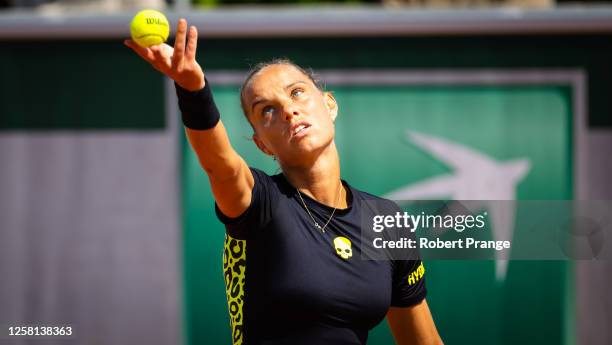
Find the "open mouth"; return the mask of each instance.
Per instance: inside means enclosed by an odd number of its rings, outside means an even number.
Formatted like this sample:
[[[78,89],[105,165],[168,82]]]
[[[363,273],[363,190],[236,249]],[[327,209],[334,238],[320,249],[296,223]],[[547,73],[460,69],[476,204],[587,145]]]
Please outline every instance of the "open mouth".
[[[304,135],[308,132],[308,129],[310,126],[311,125],[306,123],[302,123],[292,128],[292,133],[291,131],[292,137],[300,137]]]
[[[299,133],[303,130],[307,128],[307,126],[305,125],[301,125],[299,126],[294,130],[293,135],[297,135]]]

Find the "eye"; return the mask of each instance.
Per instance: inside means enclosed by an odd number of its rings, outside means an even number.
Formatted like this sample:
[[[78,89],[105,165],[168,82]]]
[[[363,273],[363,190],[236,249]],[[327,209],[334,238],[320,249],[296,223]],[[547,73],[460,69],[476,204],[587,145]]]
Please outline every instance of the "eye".
[[[271,106],[265,106],[262,110],[261,112],[262,116],[269,116],[273,114],[274,108]]]
[[[304,90],[301,88],[296,88],[291,91],[291,96],[294,97],[298,97],[304,93]]]

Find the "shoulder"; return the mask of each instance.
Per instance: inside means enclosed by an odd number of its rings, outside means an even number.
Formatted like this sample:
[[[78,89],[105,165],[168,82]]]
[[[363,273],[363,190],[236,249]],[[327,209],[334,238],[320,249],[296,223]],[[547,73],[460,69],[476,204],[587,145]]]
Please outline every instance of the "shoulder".
[[[352,196],[357,200],[364,200],[382,204],[390,206],[398,207],[396,203],[392,200],[361,190],[352,186],[350,186],[351,190],[352,191],[354,195]]]
[[[255,192],[261,192],[266,193],[272,195],[277,195],[280,193],[285,195],[289,195],[293,192],[293,187],[288,183],[286,179],[282,173],[272,175],[267,173],[260,169],[252,167],[248,167],[251,169],[255,182],[255,189],[259,189]]]
[[[352,186],[350,186],[351,191],[353,194],[353,202],[360,207],[372,209],[378,212],[384,213],[400,211],[401,209],[394,201],[359,189]]]
[[[275,184],[279,184],[280,182],[279,174],[277,175],[271,175],[260,169],[249,166],[249,168],[251,171],[253,175],[255,182],[261,184],[268,185]]]

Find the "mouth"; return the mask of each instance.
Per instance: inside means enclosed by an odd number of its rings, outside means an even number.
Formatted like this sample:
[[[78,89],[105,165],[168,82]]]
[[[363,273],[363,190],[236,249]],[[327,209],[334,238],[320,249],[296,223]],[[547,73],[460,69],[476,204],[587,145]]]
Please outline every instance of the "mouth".
[[[311,125],[309,123],[303,122],[299,122],[291,127],[291,139],[296,138],[302,137],[306,135]]]

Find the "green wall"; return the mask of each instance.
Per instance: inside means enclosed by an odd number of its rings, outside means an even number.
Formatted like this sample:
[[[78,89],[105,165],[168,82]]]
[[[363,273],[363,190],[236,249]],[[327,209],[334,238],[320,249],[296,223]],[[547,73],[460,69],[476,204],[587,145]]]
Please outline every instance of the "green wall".
[[[572,199],[572,179],[570,166],[572,161],[572,103],[570,87],[538,85],[492,86],[329,86],[334,92],[340,108],[340,114],[336,122],[336,139],[340,153],[343,177],[358,188],[380,196],[402,186],[450,172],[449,168],[405,140],[405,130],[417,131],[463,144],[500,161],[522,158],[528,158],[533,168],[517,188],[517,199]],[[565,262],[545,261],[510,261],[505,281],[495,280],[495,261],[426,261],[429,295],[428,300],[444,340],[450,344],[555,344],[574,343],[566,335],[566,318],[573,320],[573,314],[566,312],[572,302],[566,300],[568,267]],[[215,219],[212,199],[207,180],[190,148],[184,144],[183,180],[185,223],[186,295],[189,338],[192,344],[230,344],[230,339],[220,260],[224,233],[223,226]],[[240,112],[236,87],[217,86],[215,95],[234,146],[250,165],[275,173],[277,169],[271,160],[259,152],[249,138],[252,131]],[[385,322],[371,333],[370,344],[388,344],[393,342]],[[513,240],[517,243],[528,239],[526,231],[517,227]],[[517,223],[526,215],[517,214]]]
[[[21,129],[52,130],[98,129],[153,130],[165,128],[163,77],[125,47],[121,41],[82,41],[60,40],[54,41],[18,41],[0,42],[0,130],[17,130]]]
[[[316,68],[399,68],[422,69],[456,68],[461,69],[488,68],[528,68],[583,69],[587,75],[589,119],[589,127],[612,127],[612,105],[608,100],[609,80],[612,73],[612,34],[570,34],[566,35],[527,35],[430,37],[277,38],[273,39],[219,38],[204,38],[199,46],[198,58],[206,69],[247,69],[249,65],[275,57],[286,56],[301,64]],[[21,40],[0,41],[0,129],[38,128],[42,129],[63,128],[157,128],[164,126],[163,109],[163,78],[122,44],[122,39],[98,40]]]

